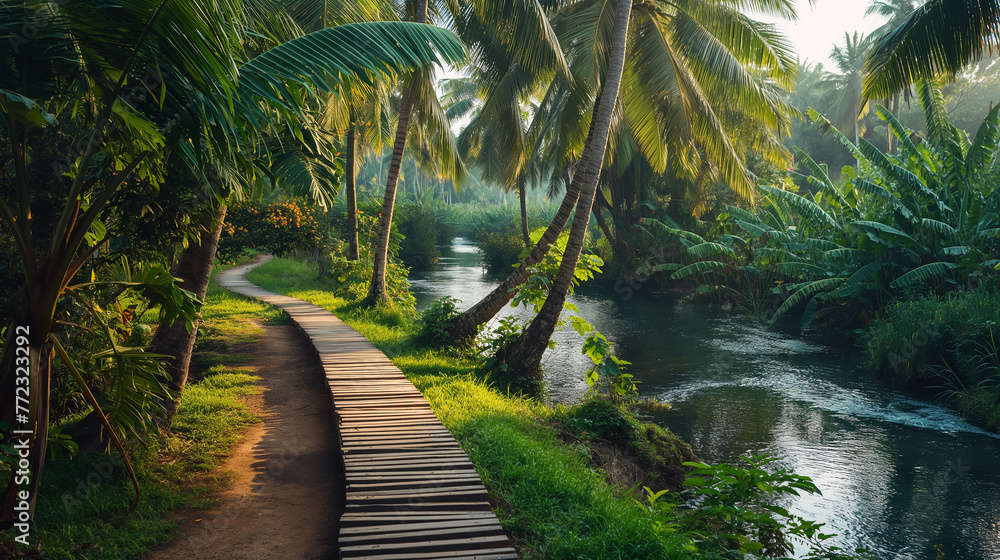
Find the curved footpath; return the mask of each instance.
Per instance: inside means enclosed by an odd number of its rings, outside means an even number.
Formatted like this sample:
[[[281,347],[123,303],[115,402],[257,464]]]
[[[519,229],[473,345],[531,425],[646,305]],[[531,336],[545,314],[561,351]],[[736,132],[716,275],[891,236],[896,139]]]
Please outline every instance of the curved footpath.
[[[482,560],[514,560],[518,559],[487,500],[487,492],[467,455],[430,409],[428,402],[380,350],[330,312],[310,303],[264,290],[245,279],[246,271],[271,259],[267,256],[255,262],[220,273],[216,282],[234,292],[263,301],[284,310],[311,341],[321,361],[331,393],[341,436],[346,485],[346,509],[340,521],[339,544],[342,559],[393,560],[421,559]]]

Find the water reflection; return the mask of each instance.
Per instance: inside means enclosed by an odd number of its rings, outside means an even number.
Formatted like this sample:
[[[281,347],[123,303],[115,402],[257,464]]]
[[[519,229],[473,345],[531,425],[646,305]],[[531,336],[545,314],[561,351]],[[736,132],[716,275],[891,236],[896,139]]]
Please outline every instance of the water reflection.
[[[583,315],[607,336],[622,357],[630,361],[642,392],[670,402],[674,407],[651,418],[682,436],[705,461],[732,461],[746,453],[767,453],[779,457],[781,466],[812,478],[824,494],[790,499],[786,505],[796,513],[828,524],[829,532],[840,533],[836,543],[844,547],[866,546],[891,559],[1000,560],[1000,438],[967,424],[949,410],[885,387],[862,368],[856,351],[828,346],[820,340],[772,330],[753,320],[713,306],[689,303],[667,295],[639,292],[627,301],[611,291],[583,291],[572,298]],[[475,245],[458,239],[434,271],[413,276],[413,288],[421,309],[441,295],[455,296],[469,305],[488,293],[500,279],[486,276],[479,267]],[[586,392],[583,374],[590,362],[580,354],[581,340],[571,331],[556,334],[557,348],[547,353],[543,362],[554,402],[573,402]],[[507,308],[502,314],[529,317],[526,311]]]

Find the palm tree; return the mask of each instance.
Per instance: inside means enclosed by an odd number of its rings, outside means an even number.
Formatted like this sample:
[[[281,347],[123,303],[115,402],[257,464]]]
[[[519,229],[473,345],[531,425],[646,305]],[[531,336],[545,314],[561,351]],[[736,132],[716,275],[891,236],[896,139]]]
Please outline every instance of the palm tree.
[[[896,92],[902,91],[921,78],[939,76],[953,77],[970,63],[982,57],[984,53],[997,51],[1000,46],[1000,0],[930,0],[911,13],[889,32],[880,38],[874,46],[865,64],[863,99],[884,99]]]
[[[778,161],[788,157],[778,139],[789,126],[787,103],[776,86],[789,86],[796,69],[789,47],[772,26],[753,21],[738,11],[739,2],[709,2],[689,0],[661,8],[648,4],[636,4],[630,26],[627,58],[608,148],[613,157],[622,154],[645,160],[660,174],[670,165],[683,175],[696,177],[707,167],[747,199],[752,198],[755,184],[742,163],[739,136],[728,134],[725,123],[755,123],[758,133],[747,137],[767,157]],[[548,161],[556,179],[582,159],[581,148],[591,139],[603,58],[594,54],[608,52],[612,10],[608,1],[582,0],[566,4],[552,20],[570,65],[574,83],[555,79],[544,95],[537,116],[542,128],[537,132],[538,144],[548,153],[535,157]],[[552,223],[521,265],[487,296],[455,319],[450,334],[454,340],[466,341],[512,299],[518,287],[527,280],[530,268],[541,260],[567,222],[578,196],[575,177]],[[769,12],[788,17],[795,16],[790,1],[772,0],[759,4]],[[768,72],[764,81],[747,69],[751,64]],[[577,163],[576,173],[585,170]],[[584,132],[589,121],[592,131]],[[711,166],[702,166],[703,157]]]
[[[388,248],[395,201],[396,189],[407,139],[408,127],[416,96],[420,90],[419,82],[428,80],[429,74],[411,76],[404,85],[402,101],[398,115],[397,128],[386,183],[374,256],[372,281],[366,301],[372,305],[388,301],[385,276],[388,257]],[[422,24],[427,23],[427,0],[414,0],[412,21]]]
[[[272,135],[257,140],[258,156],[252,168],[264,168],[273,186],[328,206],[336,196],[339,169],[332,159],[332,141],[312,115],[321,100],[308,98],[307,91],[318,91],[332,94],[382,88],[379,77],[439,59],[432,48],[440,49],[445,60],[461,61],[465,51],[446,30],[417,27],[410,23],[388,22],[353,24],[322,29],[305,35],[288,21],[280,32],[301,36],[263,52],[241,67],[241,100],[263,99],[267,101],[265,110],[252,122],[238,127],[242,130],[271,130]],[[175,269],[176,274],[185,274],[182,287],[204,299],[221,231],[221,223],[225,215],[225,203],[208,206],[199,220],[203,234],[182,252]],[[173,357],[167,368],[171,389],[179,396],[185,386],[198,325],[196,320],[193,328],[179,321],[158,328],[151,344],[152,352]],[[356,54],[344,53],[335,58],[313,55],[344,44],[367,46]],[[175,398],[163,400],[162,426],[169,426],[180,400]],[[242,104],[241,115],[255,115],[254,101]],[[285,121],[285,126],[273,127],[268,119],[271,114]],[[281,62],[281,56],[293,56],[298,65]],[[232,196],[244,198],[250,194],[237,191]],[[399,49],[400,58],[392,59],[393,49]],[[319,78],[334,70],[333,78]],[[288,129],[298,129],[298,135],[289,134]]]
[[[840,73],[828,73],[821,84],[829,89],[828,94],[823,97],[821,101],[831,121],[841,130],[853,130],[855,144],[864,131],[859,123],[869,110],[869,103],[863,98],[862,87],[863,70],[867,54],[872,43],[871,36],[860,35],[856,32],[852,35],[846,32],[844,46],[835,45],[831,53],[831,57]]]
[[[349,259],[355,261],[360,258],[358,235],[357,194],[356,182],[359,160],[367,150],[381,151],[385,136],[380,125],[385,121],[388,114],[388,87],[383,83],[370,88],[363,84],[356,84],[352,91],[342,91],[329,95],[324,112],[324,124],[328,127],[343,132],[345,143],[345,182],[344,187],[347,215]],[[319,0],[296,0],[287,6],[289,14],[306,33],[345,24],[367,21],[393,21],[398,19],[390,4],[379,0],[343,1]]]
[[[543,306],[532,322],[519,337],[504,350],[503,361],[524,377],[540,377],[539,368],[541,357],[555,328],[573,278],[580,255],[596,192],[600,169],[608,142],[613,112],[617,101],[625,64],[626,45],[632,6],[631,0],[619,0],[613,5],[604,5],[607,15],[613,22],[610,38],[610,51],[607,56],[606,67],[594,117],[594,125],[579,164],[581,171],[574,175],[573,181],[580,193],[570,234],[558,272]]]
[[[877,14],[887,18],[887,22],[873,32],[873,36],[883,36],[903,23],[907,17],[916,10],[918,3],[914,0],[870,0],[870,4],[866,10],[865,15]],[[888,108],[897,119],[899,117],[900,91],[896,91],[886,100]],[[887,151],[892,152],[892,133],[887,124]]]
[[[467,3],[445,2],[435,11],[448,13],[446,17],[473,52],[500,50],[507,52],[523,67],[529,69],[547,65],[551,58],[561,56],[556,38],[549,27],[545,12],[538,0],[474,0]],[[403,89],[403,100],[399,114],[399,123],[389,168],[376,246],[372,282],[366,302],[371,305],[386,300],[385,273],[388,255],[388,244],[398,176],[407,139],[407,127],[414,102],[419,100],[426,115],[440,115],[435,121],[444,122],[444,113],[440,107],[428,74],[423,74],[407,79]],[[428,6],[426,0],[415,0],[412,12],[415,21],[426,22]],[[451,137],[445,133],[450,129],[444,123],[440,128],[439,137],[449,142],[439,142],[438,149],[452,150]],[[456,164],[454,175],[461,179],[460,170]],[[444,168],[440,174],[449,174],[450,169]],[[452,159],[438,155],[439,160]]]
[[[238,4],[220,4],[221,10],[205,14],[186,5],[135,1],[125,7],[103,2],[62,6],[41,33],[23,39],[22,47],[3,51],[0,85],[6,133],[2,147],[5,176],[0,203],[0,220],[15,240],[24,274],[20,307],[8,324],[0,374],[4,387],[13,387],[14,361],[26,367],[29,398],[26,406],[15,400],[14,391],[5,391],[0,400],[0,420],[5,421],[4,441],[11,441],[11,427],[30,431],[30,482],[20,490],[29,491],[31,512],[45,456],[49,418],[48,392],[54,355],[67,359],[54,335],[56,307],[66,293],[75,294],[73,279],[104,243],[84,245],[91,227],[116,193],[124,189],[128,176],[151,177],[152,167],[148,162],[159,160],[164,138],[152,121],[158,112],[143,107],[143,92],[125,90],[126,79],[148,86],[153,84],[137,70],[140,64],[158,64],[157,71],[168,68],[177,79],[162,83],[172,96],[178,93],[211,96],[233,92],[236,75],[226,41],[230,36],[224,17],[241,18]],[[83,133],[82,152],[66,154],[79,161],[71,180],[51,179],[64,188],[63,209],[50,224],[38,223],[45,218],[33,212],[32,188],[37,188],[39,165],[49,165],[33,157],[40,144],[40,132],[58,127],[69,135]],[[10,0],[0,4],[0,23],[9,30],[36,16],[31,3]],[[4,488],[0,509],[0,527],[10,527],[16,518],[13,508],[19,487],[12,476]],[[15,332],[25,333],[19,345],[28,350],[27,364],[14,353]],[[76,114],[58,109],[77,102],[83,110]],[[112,347],[121,364],[128,364],[118,346]],[[221,117],[229,114],[223,106],[214,108]],[[134,134],[136,125],[143,127],[145,134]],[[131,50],[121,50],[118,45],[134,45]],[[66,149],[67,145],[55,145],[48,149]]]
[[[31,479],[28,488],[33,508],[47,440],[51,360],[56,353],[72,373],[95,410],[101,410],[55,335],[55,309],[65,295],[87,305],[71,282],[110,237],[92,226],[132,176],[156,184],[163,180],[158,169],[170,154],[183,163],[214,196],[226,188],[239,190],[250,162],[243,151],[263,147],[254,126],[276,115],[294,118],[304,84],[327,92],[351,80],[367,80],[424,65],[464,59],[464,49],[450,33],[414,28],[408,24],[355,26],[330,30],[307,36],[263,54],[239,68],[231,48],[244,38],[236,31],[253,28],[240,3],[216,2],[211,10],[195,4],[148,0],[127,3],[99,2],[50,6],[58,12],[44,33],[26,39],[32,48],[3,51],[0,105],[7,127],[2,160],[10,162],[0,200],[0,221],[13,235],[24,272],[20,306],[6,332],[27,332],[30,401],[25,422],[14,423],[23,407],[9,391],[0,396],[0,421],[30,430]],[[54,215],[52,228],[38,227],[39,214],[32,212],[32,179],[50,161],[38,150],[40,130],[85,135],[75,167],[52,180],[66,183],[63,210]],[[163,324],[172,325],[176,316],[190,329],[197,314],[193,295],[176,287],[174,278],[164,273],[149,281],[122,280],[124,285],[153,288],[152,280],[158,281]],[[148,354],[123,348],[109,331],[110,353],[128,371],[155,371]],[[34,17],[30,2],[6,0],[0,4],[0,24],[8,29]],[[12,476],[3,490],[0,526],[10,526],[15,518],[13,508],[19,487]],[[16,336],[7,336],[2,357],[4,386],[13,386]],[[122,456],[125,450],[103,414],[98,414]],[[371,44],[372,51],[349,51],[343,45]],[[171,79],[152,83],[159,72],[169,72]],[[125,95],[125,80],[140,85]],[[10,441],[10,427],[4,428],[4,441]],[[247,142],[239,148],[232,143],[238,138]],[[149,63],[152,75],[138,69]],[[59,112],[67,106],[83,110]]]

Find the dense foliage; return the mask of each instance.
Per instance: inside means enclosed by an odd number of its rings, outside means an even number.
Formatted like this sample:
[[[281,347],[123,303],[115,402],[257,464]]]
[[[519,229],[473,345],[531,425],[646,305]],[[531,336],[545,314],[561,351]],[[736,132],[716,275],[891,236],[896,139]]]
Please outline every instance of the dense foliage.
[[[262,253],[270,253],[280,257],[299,250],[312,250],[326,247],[328,243],[329,230],[325,213],[301,200],[291,199],[281,199],[266,203],[242,202],[231,205],[228,209],[216,256],[223,262],[230,262],[241,256]]]
[[[899,142],[897,154],[886,154],[862,138],[856,145],[844,137],[821,116],[813,112],[813,119],[827,128],[856,157],[857,167],[843,169],[840,181],[832,181],[826,169],[801,152],[796,153],[810,175],[791,174],[801,185],[760,186],[763,195],[755,212],[727,205],[704,237],[652,218],[643,221],[649,235],[684,246],[686,258],[680,262],[652,263],[649,270],[669,272],[672,280],[695,280],[700,294],[712,295],[761,309],[774,305],[772,321],[800,309],[803,328],[815,322],[866,325],[894,296],[910,290],[944,293],[957,289],[997,284],[996,256],[1000,250],[998,136],[998,107],[991,110],[972,139],[946,121],[937,92],[923,83],[918,88],[930,132],[926,138],[902,127],[883,107],[877,110]]]
[[[905,385],[933,389],[939,392],[940,397],[976,423],[992,431],[1000,431],[1000,293],[980,289],[943,296],[929,296],[890,305],[883,316],[873,323],[865,334],[864,343],[872,367]]]

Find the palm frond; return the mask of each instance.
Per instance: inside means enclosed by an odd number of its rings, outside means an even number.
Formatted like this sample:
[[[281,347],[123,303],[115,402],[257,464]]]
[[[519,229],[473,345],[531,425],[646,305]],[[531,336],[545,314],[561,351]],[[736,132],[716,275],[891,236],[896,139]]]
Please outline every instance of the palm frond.
[[[869,55],[865,65],[864,99],[884,99],[923,78],[939,75],[953,76],[970,62],[980,57],[989,50],[996,49],[1000,30],[1000,3],[995,0],[930,0],[901,23],[878,41]]]
[[[280,45],[250,60],[240,68],[240,88],[242,92],[281,104],[292,102],[295,96],[289,89],[289,83],[317,89],[323,92],[332,92],[356,79],[368,84],[435,64],[461,63],[467,56],[464,45],[449,31],[428,25],[406,22],[371,22],[344,25],[320,30]]]

